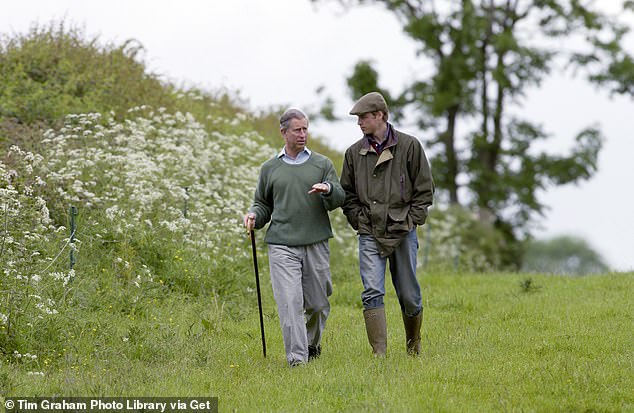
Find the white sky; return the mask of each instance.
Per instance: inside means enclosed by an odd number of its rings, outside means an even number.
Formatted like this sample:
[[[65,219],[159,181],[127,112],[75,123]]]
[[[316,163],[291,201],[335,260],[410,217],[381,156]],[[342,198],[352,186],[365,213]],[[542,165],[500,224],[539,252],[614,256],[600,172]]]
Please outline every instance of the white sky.
[[[345,120],[335,124],[313,123],[311,133],[326,137],[332,146],[342,150],[360,137],[354,118],[346,115],[352,104],[344,80],[359,59],[372,59],[379,73],[382,85],[393,92],[399,92],[425,67],[415,58],[413,42],[404,36],[395,17],[380,7],[368,6],[344,12],[334,2],[322,2],[314,5],[307,0],[115,0],[107,1],[65,0],[0,0],[0,33],[26,32],[33,23],[46,24],[55,19],[82,26],[88,35],[99,35],[102,42],[112,41],[118,44],[132,37],[144,45],[150,69],[178,83],[184,82],[214,91],[222,87],[238,91],[253,109],[283,105],[314,108],[321,99],[315,92],[318,86],[325,85],[327,94],[335,98],[337,114]],[[537,235],[541,237],[568,234],[582,236],[618,270],[634,270],[634,138],[634,100],[627,98],[610,99],[582,82],[557,77],[544,82],[540,88],[528,94],[523,111],[525,118],[542,124],[553,136],[548,142],[557,150],[569,148],[576,133],[590,124],[598,123],[607,139],[600,157],[599,172],[593,179],[578,186],[571,185],[550,190],[541,199],[551,207]],[[607,10],[613,10],[617,0],[599,0],[595,3]],[[414,130],[405,130],[420,136],[424,142],[428,138]]]

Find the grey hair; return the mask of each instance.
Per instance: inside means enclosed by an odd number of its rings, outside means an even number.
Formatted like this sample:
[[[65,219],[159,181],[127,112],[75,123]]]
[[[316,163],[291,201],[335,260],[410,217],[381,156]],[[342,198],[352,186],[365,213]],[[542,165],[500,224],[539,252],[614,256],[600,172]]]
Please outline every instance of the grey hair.
[[[287,130],[289,126],[292,119],[306,119],[308,123],[308,116],[301,110],[297,108],[289,108],[284,112],[280,118],[280,130],[282,131]]]

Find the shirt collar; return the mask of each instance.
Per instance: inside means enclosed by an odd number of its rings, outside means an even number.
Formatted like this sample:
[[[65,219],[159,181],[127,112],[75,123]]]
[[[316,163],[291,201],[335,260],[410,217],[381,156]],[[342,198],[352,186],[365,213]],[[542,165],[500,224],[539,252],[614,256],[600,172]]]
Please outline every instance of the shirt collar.
[[[388,121],[387,125],[387,129],[385,133],[386,138],[381,145],[383,149],[391,147],[395,145],[398,141],[392,125]],[[366,133],[364,136],[365,139],[363,147],[369,149],[371,146],[370,141],[374,141],[374,137]]]
[[[287,154],[284,146],[281,151],[279,153],[277,157],[280,158],[284,157],[285,156],[290,158]],[[300,154],[304,153],[308,156],[310,156],[312,152],[306,147],[305,147],[303,151],[297,154],[299,155],[296,156],[300,156]]]

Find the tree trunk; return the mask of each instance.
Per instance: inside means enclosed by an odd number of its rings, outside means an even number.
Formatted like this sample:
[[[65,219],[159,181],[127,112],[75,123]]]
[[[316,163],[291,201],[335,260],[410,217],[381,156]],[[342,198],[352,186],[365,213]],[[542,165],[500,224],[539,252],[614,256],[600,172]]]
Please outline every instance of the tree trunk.
[[[449,200],[451,205],[459,205],[457,177],[459,172],[458,161],[455,146],[455,132],[457,116],[459,109],[459,105],[454,105],[448,109],[446,113],[447,121],[447,129],[442,135],[442,141],[444,145],[446,154],[448,175],[447,180],[448,184]]]

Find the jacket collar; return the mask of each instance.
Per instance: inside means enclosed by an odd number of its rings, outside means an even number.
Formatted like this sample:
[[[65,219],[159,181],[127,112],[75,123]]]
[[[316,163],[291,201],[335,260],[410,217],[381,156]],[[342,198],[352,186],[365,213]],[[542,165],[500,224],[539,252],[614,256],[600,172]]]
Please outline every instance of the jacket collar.
[[[398,143],[398,139],[396,135],[396,132],[391,124],[388,121],[387,126],[387,141],[384,147],[384,152]],[[372,152],[376,153],[376,152],[370,143],[370,139],[372,139],[372,135],[364,135],[359,153],[362,155],[366,155],[368,152]]]

